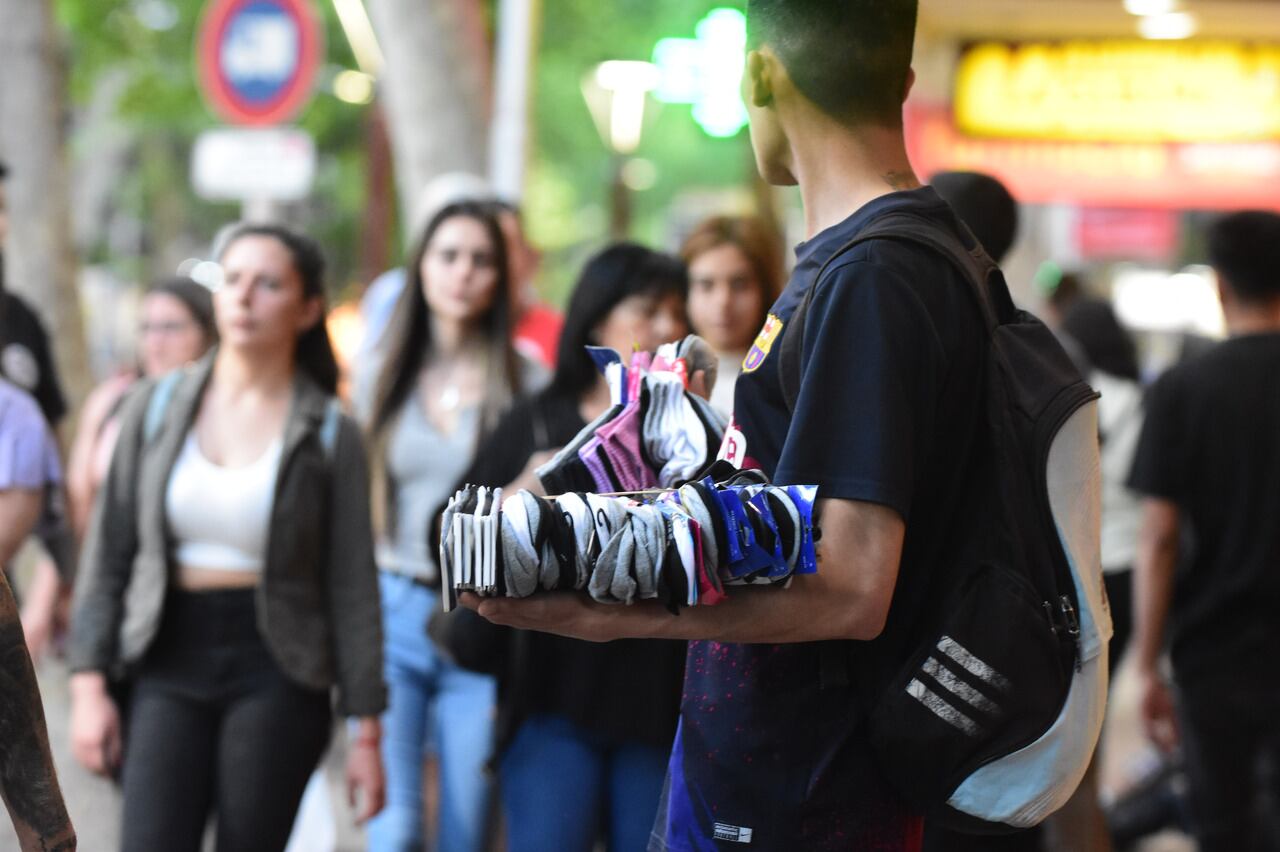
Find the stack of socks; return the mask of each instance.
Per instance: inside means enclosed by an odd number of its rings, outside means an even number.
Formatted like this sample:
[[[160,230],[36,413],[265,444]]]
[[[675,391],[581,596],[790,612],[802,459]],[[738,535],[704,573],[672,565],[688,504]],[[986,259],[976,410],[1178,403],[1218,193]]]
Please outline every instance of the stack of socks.
[[[688,390],[689,377],[702,371],[709,389],[715,380],[716,358],[702,338],[691,335],[678,343],[666,344],[655,353],[635,352],[628,369],[614,350],[595,348],[590,352],[611,385],[613,406],[583,430],[536,474],[546,490],[552,493],[583,491],[610,493],[673,487],[696,476],[711,464],[719,449],[727,424],[704,398]]]
[[[727,587],[750,584],[785,585],[793,575],[816,572],[815,533],[812,517],[816,486],[771,486],[759,472],[750,470],[716,484],[710,477],[684,484],[680,488],[621,497],[574,491],[547,499],[523,490],[504,499],[500,490],[466,486],[452,498],[443,516],[440,552],[446,609],[452,608],[458,592],[521,598],[545,591],[582,591],[598,602],[629,604],[637,600],[659,599],[674,613],[684,606],[717,604],[727,596]]]

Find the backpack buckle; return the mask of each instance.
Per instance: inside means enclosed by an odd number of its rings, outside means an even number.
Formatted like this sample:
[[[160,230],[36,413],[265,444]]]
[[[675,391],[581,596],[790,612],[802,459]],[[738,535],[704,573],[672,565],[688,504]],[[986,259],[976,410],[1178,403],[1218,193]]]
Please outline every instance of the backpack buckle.
[[[1079,673],[1082,669],[1082,656],[1083,650],[1080,638],[1081,631],[1077,614],[1071,600],[1063,594],[1060,598],[1060,608],[1066,624],[1068,635],[1072,637],[1075,648],[1075,670]]]
[[[1060,597],[1060,607],[1064,617],[1068,634],[1077,638],[1080,634],[1080,627],[1077,615],[1073,605],[1068,597],[1064,595]]]

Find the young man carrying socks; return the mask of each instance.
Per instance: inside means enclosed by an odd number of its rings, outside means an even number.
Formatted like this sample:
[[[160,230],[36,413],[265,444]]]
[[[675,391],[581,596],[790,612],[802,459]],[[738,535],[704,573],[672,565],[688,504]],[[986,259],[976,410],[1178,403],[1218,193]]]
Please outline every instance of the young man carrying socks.
[[[807,238],[798,248],[794,273],[745,362],[724,455],[738,467],[759,467],[776,483],[819,485],[820,567],[815,575],[797,576],[788,589],[734,588],[719,606],[690,608],[673,617],[655,600],[624,607],[597,604],[581,595],[547,595],[524,601],[463,599],[494,622],[601,641],[624,637],[671,637],[691,640],[681,721],[649,850],[915,850],[920,846],[922,819],[886,785],[871,758],[854,685],[824,687],[819,671],[824,641],[850,639],[892,655],[909,647],[914,618],[929,574],[945,570],[956,505],[980,417],[984,331],[968,285],[942,256],[892,240],[874,239],[840,255],[815,291],[805,323],[799,395],[793,413],[784,402],[777,361],[790,318],[824,265],[853,237],[887,213],[908,212],[960,234],[955,216],[930,188],[920,186],[907,159],[900,117],[909,86],[917,0],[748,0],[749,52],[744,84],[757,165],[773,185],[800,185]],[[857,655],[848,681],[861,679]]]

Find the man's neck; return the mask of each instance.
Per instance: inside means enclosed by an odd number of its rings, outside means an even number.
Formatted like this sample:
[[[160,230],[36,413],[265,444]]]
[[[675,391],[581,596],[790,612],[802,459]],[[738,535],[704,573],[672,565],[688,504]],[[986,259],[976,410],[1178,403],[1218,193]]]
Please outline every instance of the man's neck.
[[[907,157],[902,129],[873,126],[860,127],[856,132],[832,122],[824,122],[811,127],[791,143],[793,173],[798,182],[804,207],[806,240],[842,221],[874,199],[895,191],[915,189],[920,186]]]
[[[1268,304],[1229,311],[1226,318],[1229,335],[1235,337],[1256,334],[1280,332],[1280,299]]]

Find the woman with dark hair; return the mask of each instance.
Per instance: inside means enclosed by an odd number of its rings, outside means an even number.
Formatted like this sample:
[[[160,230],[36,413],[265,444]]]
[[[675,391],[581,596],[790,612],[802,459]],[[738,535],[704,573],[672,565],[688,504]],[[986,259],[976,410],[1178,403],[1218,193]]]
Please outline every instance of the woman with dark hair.
[[[614,852],[645,848],[656,810],[678,714],[685,650],[683,642],[625,641],[595,644],[545,634],[497,628],[464,608],[439,619],[432,633],[462,665],[499,676],[496,755],[509,851],[588,852],[601,834]],[[560,342],[555,377],[548,389],[510,410],[458,482],[538,490],[534,469],[610,406],[609,389],[584,349],[589,345],[612,347],[625,355],[635,348],[649,351],[688,332],[675,309],[684,299],[688,276],[680,260],[634,245],[622,244],[606,249],[586,263],[570,301]]]
[[[439,756],[440,820],[434,850],[477,850],[482,842],[487,785],[481,767],[492,736],[493,679],[460,669],[436,654],[424,629],[439,607],[438,574],[426,544],[431,513],[474,457],[477,445],[515,399],[539,382],[542,370],[517,354],[512,345],[509,273],[504,238],[490,205],[463,201],[446,206],[428,223],[407,264],[406,284],[396,304],[379,362],[357,381],[356,395],[371,441],[374,516],[384,617],[386,678],[391,692],[382,751],[388,779],[388,808],[368,826],[369,849],[393,852],[423,847],[423,753],[431,743]]]
[[[783,271],[776,242],[760,220],[744,217],[714,216],[700,223],[686,239],[681,249],[681,255],[689,267],[690,282],[688,312],[695,333],[702,337],[719,356],[717,378],[710,399],[713,406],[726,416],[732,413],[734,387],[743,362],[757,334],[764,326],[769,308],[780,293]]]
[[[358,427],[341,414],[333,395],[338,371],[324,326],[323,257],[314,242],[282,227],[250,225],[233,230],[219,254],[224,278],[213,299],[221,345],[192,367],[141,383],[122,408],[116,449],[97,500],[77,584],[70,648],[73,752],[89,770],[111,775],[123,767],[123,850],[198,850],[211,812],[220,852],[283,849],[305,787],[328,742],[331,728],[330,694],[336,685],[339,711],[354,719],[347,770],[352,795],[363,790],[362,820],[378,812],[383,795],[378,714],[385,708],[379,614],[363,448]],[[127,732],[106,683],[124,670],[131,676]]]
[[[155,378],[198,360],[218,341],[211,291],[188,277],[174,277],[159,281],[148,290],[141,303],[135,367],[105,381],[91,392],[82,408],[68,463],[68,495],[73,527],[81,539],[85,534],[97,489],[106,475],[119,427],[118,409],[128,390],[141,378]]]
[[[90,393],[81,410],[67,465],[66,489],[70,523],[77,539],[84,539],[96,490],[105,477],[119,428],[118,410],[129,389],[142,377],[156,377],[200,358],[217,340],[210,290],[187,277],[173,277],[151,286],[141,303],[138,347],[135,366],[104,381]],[[33,659],[38,659],[58,630],[68,585],[64,584],[50,561],[40,561],[22,608],[24,630]]]

